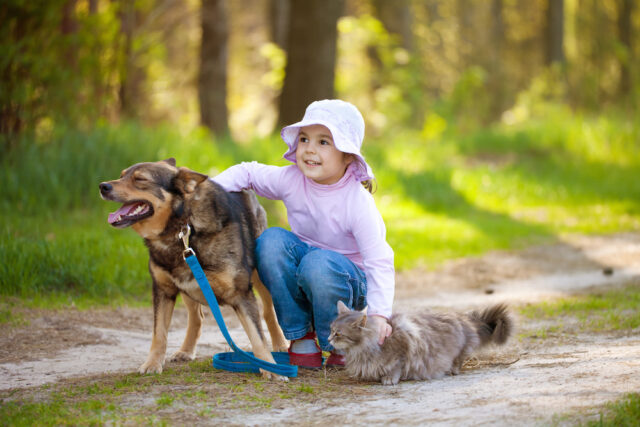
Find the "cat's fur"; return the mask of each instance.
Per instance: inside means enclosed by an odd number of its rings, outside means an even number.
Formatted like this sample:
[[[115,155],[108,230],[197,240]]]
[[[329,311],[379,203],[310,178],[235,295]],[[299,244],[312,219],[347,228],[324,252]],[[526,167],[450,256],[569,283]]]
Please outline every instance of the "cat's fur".
[[[382,346],[378,344],[377,331],[368,325],[366,311],[352,311],[339,300],[338,305],[338,316],[331,326],[331,333],[329,340],[334,347],[345,352],[346,368],[351,375],[361,379],[381,381],[384,385],[395,385],[401,380],[421,380],[442,378],[445,374],[458,374],[464,361],[474,350],[488,343],[505,344],[515,327],[506,305],[499,304],[486,308],[483,312],[459,313],[437,313],[427,312],[410,315],[400,313],[392,315],[389,322],[393,329],[391,335],[386,338]]]

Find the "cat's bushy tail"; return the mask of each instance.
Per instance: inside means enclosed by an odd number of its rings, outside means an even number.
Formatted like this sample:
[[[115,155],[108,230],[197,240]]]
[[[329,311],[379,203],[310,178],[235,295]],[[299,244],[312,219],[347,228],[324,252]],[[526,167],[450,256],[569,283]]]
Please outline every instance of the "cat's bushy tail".
[[[512,333],[514,328],[514,322],[506,305],[504,304],[497,304],[487,308],[481,312],[475,311],[468,315],[476,325],[479,337],[482,345],[487,344],[491,342],[497,344],[504,344],[508,339]]]

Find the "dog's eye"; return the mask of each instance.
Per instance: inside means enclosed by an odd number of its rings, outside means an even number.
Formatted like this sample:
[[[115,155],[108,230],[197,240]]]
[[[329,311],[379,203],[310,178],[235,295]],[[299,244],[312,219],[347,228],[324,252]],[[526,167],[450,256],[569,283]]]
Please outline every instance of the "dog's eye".
[[[137,182],[143,182],[148,180],[143,176],[139,175],[134,175],[134,180]]]

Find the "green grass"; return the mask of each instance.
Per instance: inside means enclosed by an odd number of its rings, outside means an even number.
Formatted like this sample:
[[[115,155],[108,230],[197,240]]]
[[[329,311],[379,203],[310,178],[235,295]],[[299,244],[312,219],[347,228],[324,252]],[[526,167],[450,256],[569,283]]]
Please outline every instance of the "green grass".
[[[618,289],[603,291],[588,295],[583,295],[546,302],[528,305],[520,308],[520,314],[529,319],[554,321],[551,326],[541,328],[535,331],[525,333],[530,337],[545,339],[549,333],[575,333],[575,327],[565,325],[567,319],[577,319],[579,332],[628,332],[640,328],[640,283],[635,282]],[[589,427],[604,426],[640,426],[640,393],[631,393],[616,401],[608,403],[598,414],[599,420],[582,424]],[[566,415],[565,421],[575,419],[575,415]]]
[[[296,399],[297,404],[314,403],[320,399],[330,402],[336,399],[352,397],[354,392],[360,395],[368,393],[369,384],[355,384],[345,373],[336,373],[328,381],[322,372],[306,372],[286,383],[265,381],[259,374],[240,374],[217,370],[211,367],[211,359],[170,366],[160,375],[108,374],[95,377],[71,379],[39,387],[0,391],[0,425],[21,426],[131,424],[137,425],[152,424],[207,424],[212,419],[231,410],[241,410],[255,413],[275,405],[279,407],[291,406],[291,399]]]
[[[603,233],[640,229],[640,146],[640,125],[616,116],[586,117],[564,114],[542,120],[534,120],[511,126],[502,125],[463,135],[450,129],[434,138],[414,130],[365,140],[364,152],[376,175],[379,189],[374,197],[387,225],[387,239],[394,250],[397,270],[421,266],[431,268],[448,259],[479,254],[494,249],[518,248],[537,242],[551,242],[563,233]],[[89,131],[56,129],[45,135],[26,137],[13,149],[0,155],[0,296],[17,296],[32,306],[87,306],[95,304],[148,301],[149,280],[145,247],[133,231],[112,229],[106,222],[107,214],[117,205],[100,200],[97,188],[100,181],[116,178],[122,169],[134,163],[176,157],[178,164],[213,175],[238,162],[251,160],[280,165],[289,164],[281,159],[285,146],[277,136],[241,143],[226,140],[214,141],[202,130],[184,134],[168,126],[147,129],[130,123],[117,126],[100,126]],[[286,226],[286,213],[280,202],[264,201],[271,225]]]
[[[625,286],[624,288],[598,292],[594,294],[578,296],[540,303],[523,307],[520,311],[526,318],[541,320],[557,320],[564,317],[571,317],[577,319],[581,330],[602,332],[609,331],[631,330],[640,327],[640,283],[635,283]],[[544,335],[548,330],[541,331],[536,335]]]
[[[618,401],[607,404],[604,410],[599,414],[600,416],[598,421],[591,421],[585,425],[589,427],[605,426],[618,427],[635,427],[640,426],[640,394],[636,393],[630,393]]]
[[[110,419],[117,408],[114,404],[109,404],[102,400],[90,399],[69,405],[65,398],[54,393],[49,400],[44,402],[31,401],[21,402],[2,402],[0,413],[3,425],[20,426],[30,426],[34,425],[47,426],[70,425],[99,425]]]

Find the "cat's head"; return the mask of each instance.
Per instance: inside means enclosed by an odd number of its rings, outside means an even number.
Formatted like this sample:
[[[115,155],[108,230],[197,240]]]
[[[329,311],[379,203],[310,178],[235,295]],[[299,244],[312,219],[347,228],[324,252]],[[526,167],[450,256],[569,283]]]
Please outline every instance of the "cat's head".
[[[331,325],[331,333],[329,337],[329,342],[337,349],[347,349],[358,345],[370,336],[370,330],[366,328],[367,324],[367,318],[366,309],[359,311],[349,309],[342,301],[338,301],[337,305],[338,311],[338,315]]]

